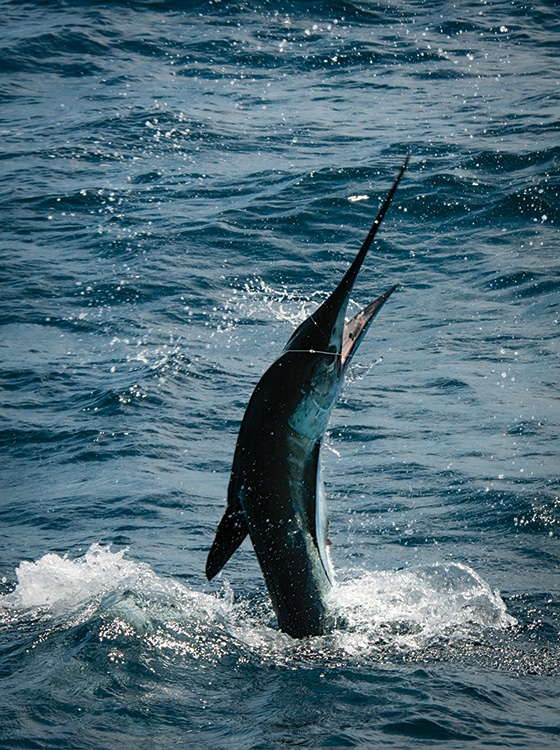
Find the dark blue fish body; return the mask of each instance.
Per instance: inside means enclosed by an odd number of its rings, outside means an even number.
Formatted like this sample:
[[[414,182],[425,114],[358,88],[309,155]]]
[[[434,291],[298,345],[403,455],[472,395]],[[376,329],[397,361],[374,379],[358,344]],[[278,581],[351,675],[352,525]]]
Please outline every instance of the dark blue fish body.
[[[228,504],[209,554],[206,569],[209,580],[218,573],[248,533],[255,549],[281,630],[295,637],[325,634],[333,627],[333,617],[328,601],[333,578],[327,551],[327,515],[320,470],[320,449],[331,411],[337,400],[346,368],[361,339],[375,315],[394,290],[394,286],[346,323],[345,318],[349,298],[359,270],[407,165],[407,158],[356,258],[333,293],[293,334],[279,358],[263,375],[251,397],[239,431],[228,491]]]

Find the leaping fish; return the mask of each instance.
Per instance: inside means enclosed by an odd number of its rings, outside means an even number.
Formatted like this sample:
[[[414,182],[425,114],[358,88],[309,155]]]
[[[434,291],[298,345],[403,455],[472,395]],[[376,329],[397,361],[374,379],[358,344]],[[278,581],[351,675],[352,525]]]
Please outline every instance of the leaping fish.
[[[207,560],[206,573],[209,581],[219,572],[249,533],[281,630],[296,638],[325,634],[334,626],[334,618],[327,599],[334,577],[327,552],[327,512],[320,467],[320,449],[332,408],[336,402],[349,363],[372,320],[398,285],[393,286],[345,323],[345,318],[350,295],[363,262],[396,191],[408,163],[408,155],[360,250],[339,284],[325,302],[295,330],[279,357],[263,375],[252,394],[239,431],[228,489],[227,508],[220,522]]]

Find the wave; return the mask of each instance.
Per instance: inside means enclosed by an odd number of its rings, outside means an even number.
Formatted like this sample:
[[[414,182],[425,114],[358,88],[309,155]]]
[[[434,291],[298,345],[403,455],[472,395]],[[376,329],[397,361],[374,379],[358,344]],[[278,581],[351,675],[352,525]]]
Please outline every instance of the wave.
[[[267,596],[263,594],[235,597],[227,581],[218,594],[196,591],[176,580],[157,575],[147,564],[129,559],[125,550],[113,551],[110,546],[93,544],[83,556],[74,559],[50,553],[33,562],[22,561],[17,569],[14,589],[0,597],[0,629],[9,631],[26,623],[54,634],[86,624],[88,639],[93,635],[101,642],[119,641],[122,648],[131,639],[165,658],[170,655],[213,661],[235,655],[239,658],[257,657],[261,660],[279,662],[301,657],[333,659],[377,658],[382,655],[418,652],[443,641],[450,643],[479,640],[487,630],[503,630],[516,625],[498,592],[492,591],[483,579],[467,566],[451,563],[423,566],[397,571],[350,571],[334,588],[331,599],[341,624],[327,636],[296,641],[277,630]]]

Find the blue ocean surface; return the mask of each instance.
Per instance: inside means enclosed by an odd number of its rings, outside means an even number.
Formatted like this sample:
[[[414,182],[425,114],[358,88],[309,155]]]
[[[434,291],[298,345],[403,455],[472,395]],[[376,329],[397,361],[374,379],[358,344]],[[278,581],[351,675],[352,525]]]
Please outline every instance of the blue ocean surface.
[[[0,747],[96,749],[455,748],[557,748],[560,741],[560,324],[560,8],[556,0],[502,0],[158,1],[0,0],[0,399]],[[279,631],[253,550],[247,541],[212,583],[205,581],[205,562],[225,500],[237,432],[252,390],[298,324],[334,289],[360,245],[408,152],[410,164],[354,288],[351,313],[400,282],[363,341],[330,422],[322,459],[328,501],[332,558],[337,578],[332,600],[344,623],[328,636],[295,640]]]

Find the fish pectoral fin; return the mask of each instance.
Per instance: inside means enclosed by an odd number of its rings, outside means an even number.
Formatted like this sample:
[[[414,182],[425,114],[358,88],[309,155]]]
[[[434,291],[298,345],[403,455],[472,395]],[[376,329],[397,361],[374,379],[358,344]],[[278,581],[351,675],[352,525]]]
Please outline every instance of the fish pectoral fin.
[[[211,580],[218,573],[241,544],[247,535],[248,531],[247,524],[241,507],[233,511],[228,507],[218,526],[215,538],[207,558],[206,569],[207,580]]]

